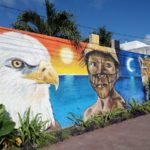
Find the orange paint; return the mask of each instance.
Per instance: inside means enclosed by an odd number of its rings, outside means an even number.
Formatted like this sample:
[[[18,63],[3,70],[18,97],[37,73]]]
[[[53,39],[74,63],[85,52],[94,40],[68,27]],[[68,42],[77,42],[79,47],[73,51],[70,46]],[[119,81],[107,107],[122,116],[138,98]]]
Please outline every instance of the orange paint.
[[[35,38],[41,42],[48,50],[50,54],[51,58],[51,61],[53,66],[58,73],[59,74],[67,74],[67,75],[71,74],[82,75],[82,74],[86,75],[87,73],[86,67],[85,66],[81,66],[80,63],[81,54],[82,50],[84,50],[87,44],[88,43],[81,43],[81,44],[80,48],[77,48],[72,44],[70,40],[68,40],[60,38],[50,36],[34,33],[18,30],[7,28],[0,27],[0,33],[7,32],[12,32],[10,31],[26,34]],[[65,55],[66,59],[71,59],[70,57],[74,58],[73,59],[69,64],[67,64],[62,60],[61,55],[62,48],[68,48],[70,49],[73,56],[70,56],[70,54],[66,55],[68,54]]]

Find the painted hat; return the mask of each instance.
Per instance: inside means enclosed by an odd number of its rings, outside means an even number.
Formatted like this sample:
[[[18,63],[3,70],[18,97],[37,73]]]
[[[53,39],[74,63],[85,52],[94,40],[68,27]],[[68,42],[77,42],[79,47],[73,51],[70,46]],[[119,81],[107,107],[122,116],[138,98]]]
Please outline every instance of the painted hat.
[[[116,50],[113,48],[102,46],[99,45],[99,35],[93,34],[92,33],[89,37],[89,42],[85,50],[84,51],[84,56],[86,57],[87,54],[93,51],[98,51],[104,53],[109,54],[114,58],[117,63],[119,63],[118,56],[117,58]]]

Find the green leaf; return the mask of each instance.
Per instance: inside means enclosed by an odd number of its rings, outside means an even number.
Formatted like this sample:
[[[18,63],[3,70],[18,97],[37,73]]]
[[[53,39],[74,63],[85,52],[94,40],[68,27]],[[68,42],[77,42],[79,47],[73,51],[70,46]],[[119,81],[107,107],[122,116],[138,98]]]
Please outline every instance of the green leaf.
[[[4,136],[10,133],[14,130],[15,124],[11,119],[8,112],[6,111],[4,105],[0,104],[0,137]]]

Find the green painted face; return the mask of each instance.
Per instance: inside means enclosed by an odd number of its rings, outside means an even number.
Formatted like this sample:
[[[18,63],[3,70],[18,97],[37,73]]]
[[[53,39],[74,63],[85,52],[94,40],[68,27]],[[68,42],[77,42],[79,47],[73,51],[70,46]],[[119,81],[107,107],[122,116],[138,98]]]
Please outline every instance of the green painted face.
[[[89,74],[89,78],[92,86],[97,93],[100,98],[105,98],[111,95],[111,90],[112,92],[115,83],[117,79],[117,72],[118,68],[116,68],[115,62],[113,58],[111,56],[107,55],[99,54],[95,53],[92,53],[88,58],[87,67]]]

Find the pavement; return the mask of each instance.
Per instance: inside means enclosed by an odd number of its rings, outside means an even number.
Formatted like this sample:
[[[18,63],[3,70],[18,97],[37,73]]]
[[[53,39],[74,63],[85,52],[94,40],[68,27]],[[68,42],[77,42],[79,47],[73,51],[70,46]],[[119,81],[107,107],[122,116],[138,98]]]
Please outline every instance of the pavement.
[[[98,129],[91,132],[88,132],[82,135],[72,137],[60,143],[53,145],[49,147],[42,148],[41,150],[150,150],[150,115],[144,115],[146,116],[141,116],[134,119],[127,120],[117,124],[111,125],[107,127]]]

